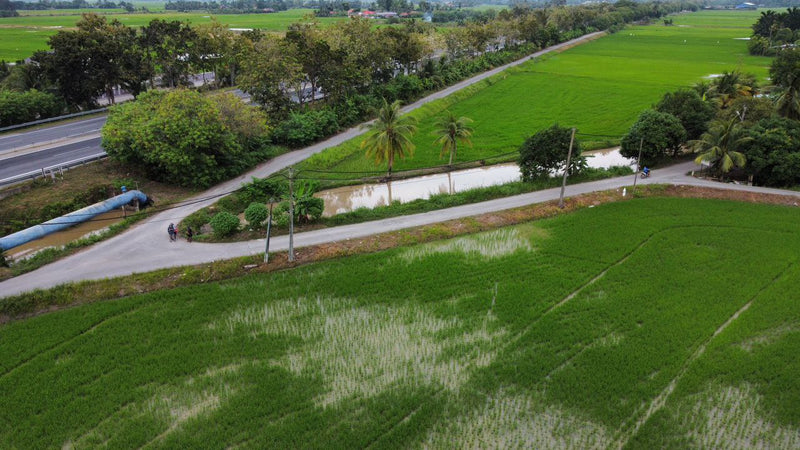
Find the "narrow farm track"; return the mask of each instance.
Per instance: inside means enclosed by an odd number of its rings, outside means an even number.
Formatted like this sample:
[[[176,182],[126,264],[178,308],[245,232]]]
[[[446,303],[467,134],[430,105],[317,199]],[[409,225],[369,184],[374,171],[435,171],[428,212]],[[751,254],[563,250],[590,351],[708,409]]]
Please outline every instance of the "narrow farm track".
[[[610,447],[621,449],[625,447],[630,439],[647,423],[650,418],[664,406],[677,385],[688,371],[692,363],[703,355],[708,345],[743,313],[749,309],[752,304],[764,291],[775,283],[793,267],[798,261],[792,261],[772,279],[762,286],[752,297],[713,332],[707,339],[703,341],[684,363],[676,375],[650,403],[644,414],[637,419],[635,415],[627,419],[617,431],[618,437]],[[630,428],[626,430],[626,424],[635,421]]]

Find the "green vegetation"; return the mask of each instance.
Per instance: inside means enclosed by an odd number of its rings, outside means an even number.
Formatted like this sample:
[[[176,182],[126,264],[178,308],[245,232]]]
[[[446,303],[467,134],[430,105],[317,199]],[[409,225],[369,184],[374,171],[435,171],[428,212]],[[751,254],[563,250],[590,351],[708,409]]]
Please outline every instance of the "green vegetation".
[[[73,29],[80,18],[80,13],[73,15],[23,15],[12,18],[0,18],[0,60],[13,61],[29,58],[36,50],[48,50],[47,39],[61,29]],[[213,18],[231,28],[258,28],[266,31],[285,32],[290,24],[313,12],[311,9],[294,9],[270,14],[240,14],[210,15],[206,13],[172,13],[129,14],[125,13],[113,14],[103,14],[109,21],[115,19],[128,26],[137,27],[145,26],[153,19],[186,21],[194,25],[211,23]],[[344,19],[340,18],[320,18],[320,24],[327,24]],[[89,10],[83,12],[93,12],[101,15],[103,11]]]
[[[243,103],[230,92],[209,96],[188,90],[149,91],[141,95],[136,102],[125,103],[113,107],[102,130],[103,146],[111,158],[142,168],[153,179],[166,181],[183,186],[206,187],[237,174],[270,156],[272,151],[265,139],[267,129],[262,111]]]
[[[436,102],[427,105],[411,113],[420,123],[414,142],[416,149],[414,158],[396,162],[395,171],[438,165],[439,150],[429,137],[435,128],[435,121],[446,109],[457,116],[467,116],[473,119],[473,148],[460,148],[460,158],[469,161],[509,152],[519,147],[525,137],[556,122],[564,126],[578,128],[579,133],[612,136],[608,138],[586,136],[583,147],[593,149],[615,145],[634,122],[641,111],[658,102],[665,92],[692,85],[704,77],[736,69],[765,78],[770,59],[748,56],[745,41],[735,39],[747,36],[757,14],[749,12],[736,13],[711,11],[673,16],[676,26],[635,26],[556,55],[548,56],[507,71]],[[358,147],[359,138],[311,158],[303,167],[347,171],[375,171]]]
[[[291,270],[96,303],[0,326],[0,393],[9,407],[0,409],[0,447],[112,446],[197,447],[364,447],[421,446],[444,448],[492,445],[598,447],[797,447],[800,421],[797,348],[800,343],[800,321],[793,288],[800,280],[800,236],[795,232],[799,209],[706,200],[660,198],[608,204],[559,217],[450,240],[305,266]]]

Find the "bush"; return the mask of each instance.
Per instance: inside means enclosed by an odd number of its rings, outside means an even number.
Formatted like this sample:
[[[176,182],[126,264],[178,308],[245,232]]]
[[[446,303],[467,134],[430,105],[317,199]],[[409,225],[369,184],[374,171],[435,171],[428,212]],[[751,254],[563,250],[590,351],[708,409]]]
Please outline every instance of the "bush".
[[[135,102],[128,102],[112,107],[107,121],[102,131],[103,145],[110,157],[126,163],[141,166],[151,178],[186,186],[206,187],[240,172],[244,165],[253,163],[261,154],[253,156],[250,151],[249,142],[260,142],[259,137],[266,135],[267,130],[263,115],[252,107],[238,107],[230,94],[207,97],[192,91],[177,90],[169,92],[149,91],[140,95]]]
[[[292,113],[289,118],[278,125],[273,132],[272,138],[275,143],[286,145],[293,148],[303,147],[323,138],[335,133],[339,128],[336,112],[326,109],[314,111],[309,111],[301,113]]]
[[[29,122],[41,119],[57,116],[64,110],[65,106],[63,102],[56,96],[52,94],[32,89],[24,92],[4,91],[0,91],[0,126],[6,126]]]
[[[251,226],[256,228],[260,227],[264,224],[268,217],[268,209],[266,205],[262,203],[258,203],[254,202],[249,205],[244,212],[245,218]]]
[[[220,238],[230,236],[238,230],[240,223],[238,217],[228,212],[223,211],[217,214],[211,219],[210,223],[215,237]]]
[[[207,209],[203,208],[191,214],[185,218],[182,222],[182,228],[190,227],[194,230],[196,234],[199,234],[203,226],[210,222],[210,216]]]

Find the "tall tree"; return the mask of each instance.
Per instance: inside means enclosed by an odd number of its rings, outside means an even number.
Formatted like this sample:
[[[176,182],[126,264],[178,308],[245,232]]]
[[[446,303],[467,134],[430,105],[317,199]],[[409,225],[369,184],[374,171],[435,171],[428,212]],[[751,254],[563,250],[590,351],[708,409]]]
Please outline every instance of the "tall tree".
[[[63,98],[71,105],[89,107],[95,105],[95,99],[103,93],[107,94],[113,104],[113,87],[121,82],[121,68],[120,59],[124,50],[122,46],[124,41],[120,37],[125,33],[124,26],[115,20],[109,24],[105,17],[94,14],[83,14],[75,31],[60,31],[48,40],[52,52],[37,52],[32,58],[57,86]]]
[[[293,52],[297,60],[301,65],[306,81],[310,86],[309,90],[304,90],[298,95],[302,103],[306,100],[313,101],[319,85],[319,81],[324,72],[327,65],[331,64],[332,56],[330,47],[327,43],[316,19],[312,18],[302,21],[290,25],[285,37],[288,42],[294,46]]]
[[[265,35],[262,39],[255,43],[252,52],[244,59],[241,73],[239,77],[239,84],[242,90],[252,95],[254,100],[276,117],[285,117],[293,106],[292,93],[300,90],[300,82],[302,78],[301,66],[296,62],[290,51],[291,47],[284,41],[275,36]]]
[[[449,152],[449,165],[453,165],[453,160],[457,153],[457,147],[459,142],[472,146],[470,138],[474,130],[468,125],[473,121],[466,117],[457,118],[448,110],[445,116],[438,120],[434,132],[437,138],[434,142],[442,146],[440,157]]]
[[[724,122],[714,122],[708,132],[704,133],[699,140],[692,141],[691,145],[696,152],[703,152],[694,160],[698,164],[705,162],[710,163],[711,171],[722,177],[734,167],[744,167],[746,162],[745,155],[738,151],[742,145],[752,139],[744,134],[739,121],[734,119]]]
[[[402,159],[407,155],[412,156],[414,145],[411,139],[416,130],[416,118],[406,115],[401,115],[401,101],[396,101],[389,105],[384,98],[382,106],[379,110],[375,121],[367,126],[370,133],[361,143],[361,147],[366,149],[366,155],[375,159],[377,164],[387,163],[388,170],[387,177],[391,177],[394,162],[396,158]]]

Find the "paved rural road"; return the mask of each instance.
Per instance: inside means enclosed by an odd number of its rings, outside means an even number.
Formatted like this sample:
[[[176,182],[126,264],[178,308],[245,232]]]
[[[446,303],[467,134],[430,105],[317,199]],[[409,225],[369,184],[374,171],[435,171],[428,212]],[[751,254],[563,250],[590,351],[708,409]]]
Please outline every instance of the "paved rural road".
[[[219,185],[188,201],[184,205],[158,214],[120,235],[95,245],[85,250],[29,273],[0,283],[0,297],[12,295],[37,288],[45,288],[73,281],[105,278],[169,267],[207,262],[263,252],[264,240],[224,244],[187,243],[183,241],[168,243],[166,228],[170,222],[177,222],[190,213],[216,201],[216,196],[232,191],[253,177],[264,177],[297,163],[329,147],[337,145],[364,132],[361,128],[353,128],[328,140],[304,149],[285,154],[259,166],[251,172]],[[295,236],[295,246],[299,247],[362,237],[374,234],[501,210],[551,200],[558,197],[559,189],[548,190],[421,214],[302,233]],[[663,183],[717,185],[685,176],[686,172],[695,167],[691,162],[656,171],[645,183]],[[447,95],[499,72],[512,65],[516,65],[547,52],[543,51],[460,83],[403,108],[408,111]],[[632,177],[628,176],[567,187],[567,196],[589,192],[619,188],[632,184]],[[271,240],[271,250],[278,251],[288,249],[288,236],[282,236]],[[596,37],[597,33],[547,49],[550,51]],[[786,193],[785,191],[751,188],[757,191]],[[720,185],[728,188],[741,189],[747,186]]]
[[[190,211],[214,200],[209,200],[161,213],[139,226],[123,234],[98,244],[84,251],[46,266],[33,272],[0,283],[0,297],[12,295],[37,288],[46,288],[72,281],[98,279],[183,265],[187,265],[262,253],[265,245],[264,239],[226,244],[187,243],[183,241],[169,243],[166,231],[168,223],[176,222]],[[392,231],[549,201],[559,198],[560,188],[546,190],[425,213],[312,231],[296,234],[294,247],[300,247],[365,237],[378,233]],[[744,191],[797,196],[800,203],[800,192],[712,182],[693,178],[685,174],[698,167],[690,162],[656,170],[650,178],[638,181],[643,185],[661,183],[712,187]],[[633,175],[568,186],[566,192],[567,197],[591,192],[630,187],[633,181]],[[271,251],[288,250],[288,235],[271,239]]]

